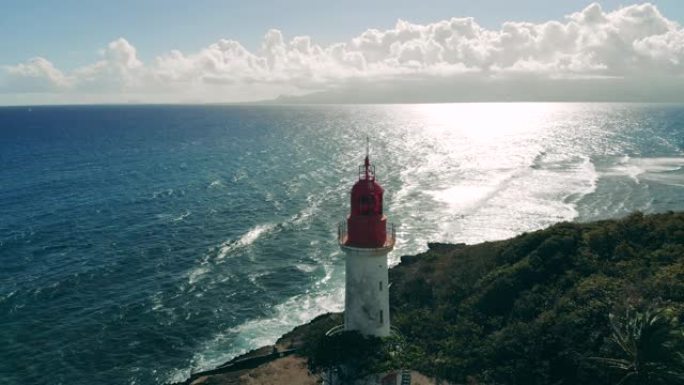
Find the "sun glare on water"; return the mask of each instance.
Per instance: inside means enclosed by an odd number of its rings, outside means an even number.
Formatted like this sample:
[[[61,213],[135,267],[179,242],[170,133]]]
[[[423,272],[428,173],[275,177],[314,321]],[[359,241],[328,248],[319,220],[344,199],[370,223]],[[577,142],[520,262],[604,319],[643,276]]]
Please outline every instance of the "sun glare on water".
[[[439,224],[437,229],[426,237],[448,241],[464,241],[470,243],[503,238],[563,220],[571,220],[578,215],[569,197],[589,193],[593,188],[596,177],[585,148],[578,148],[579,136],[583,135],[578,127],[564,127],[564,117],[583,105],[543,103],[475,103],[471,104],[443,104],[406,106],[399,115],[406,139],[395,153],[399,159],[403,184],[397,195],[400,210],[405,205],[411,207],[409,200],[420,196],[435,204],[423,206]],[[414,231],[424,233],[416,221]]]
[[[458,104],[428,104],[411,106],[411,111],[415,114],[416,118],[424,121],[427,133],[440,136],[450,136],[457,135],[462,138],[479,142],[487,142],[511,135],[540,130],[553,113],[567,108],[567,104],[539,103],[460,103]]]

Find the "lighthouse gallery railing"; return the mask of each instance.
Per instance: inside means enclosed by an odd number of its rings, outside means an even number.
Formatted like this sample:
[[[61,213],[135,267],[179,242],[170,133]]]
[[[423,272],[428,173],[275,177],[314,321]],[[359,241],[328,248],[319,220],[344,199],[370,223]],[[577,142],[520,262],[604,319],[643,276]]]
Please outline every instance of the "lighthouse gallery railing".
[[[394,247],[396,240],[396,229],[394,223],[386,223],[386,232],[387,236],[385,242],[381,248],[390,247]],[[341,221],[338,225],[338,239],[339,243],[343,245],[347,242],[348,236],[347,224],[346,221]]]

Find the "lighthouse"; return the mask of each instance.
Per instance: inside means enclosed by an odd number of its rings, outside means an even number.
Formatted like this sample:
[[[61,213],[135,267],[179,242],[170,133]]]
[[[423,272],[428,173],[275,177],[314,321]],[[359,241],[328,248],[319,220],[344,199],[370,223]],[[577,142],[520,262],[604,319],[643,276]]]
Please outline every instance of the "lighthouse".
[[[383,189],[376,180],[375,169],[370,162],[367,148],[364,164],[359,167],[358,179],[351,189],[351,209],[346,221],[340,224],[339,235],[339,243],[346,256],[345,266],[346,276],[344,326],[345,331],[357,331],[364,335],[370,336],[385,337],[390,335],[388,268],[387,254],[393,249],[395,241],[394,227],[388,226],[387,218],[383,212]]]

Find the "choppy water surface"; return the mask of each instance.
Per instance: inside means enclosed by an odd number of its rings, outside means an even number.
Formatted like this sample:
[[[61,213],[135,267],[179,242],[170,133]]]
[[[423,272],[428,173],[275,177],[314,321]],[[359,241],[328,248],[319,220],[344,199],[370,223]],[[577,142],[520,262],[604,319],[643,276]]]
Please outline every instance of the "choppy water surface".
[[[684,209],[684,105],[547,104],[448,104],[440,105],[244,107],[45,107],[0,109],[0,376],[8,384],[146,384],[185,379],[191,370],[206,369],[254,347],[271,342],[281,334],[323,312],[342,310],[344,261],[336,243],[337,224],[346,214],[349,190],[364,154],[366,134],[372,139],[371,158],[386,192],[386,211],[398,228],[398,244],[390,259],[396,264],[400,256],[425,250],[427,241],[468,242],[501,239],[561,221],[618,217],[634,210],[653,212]]]

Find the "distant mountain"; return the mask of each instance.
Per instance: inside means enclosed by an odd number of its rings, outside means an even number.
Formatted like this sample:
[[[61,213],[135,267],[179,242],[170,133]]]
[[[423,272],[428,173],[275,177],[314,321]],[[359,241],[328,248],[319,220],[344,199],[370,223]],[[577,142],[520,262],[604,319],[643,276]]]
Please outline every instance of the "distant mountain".
[[[371,82],[359,80],[325,90],[303,95],[282,95],[275,99],[261,102],[267,104],[336,104],[359,103],[434,103],[457,102],[675,102],[679,103],[684,102],[684,79],[670,79],[656,78],[652,79],[653,86],[646,90],[634,81],[620,78],[583,78],[549,79],[536,76],[508,78],[495,78],[484,80],[480,77],[468,76],[446,78],[434,77],[410,78],[399,81],[377,81]]]

